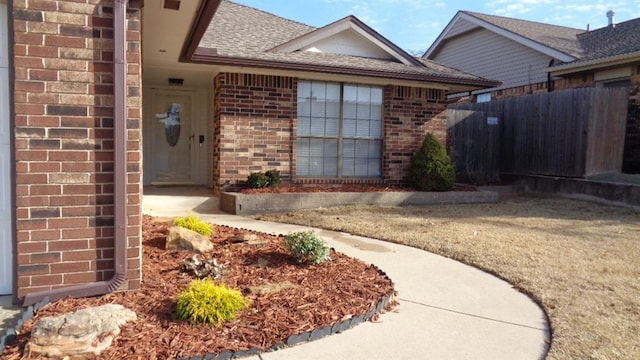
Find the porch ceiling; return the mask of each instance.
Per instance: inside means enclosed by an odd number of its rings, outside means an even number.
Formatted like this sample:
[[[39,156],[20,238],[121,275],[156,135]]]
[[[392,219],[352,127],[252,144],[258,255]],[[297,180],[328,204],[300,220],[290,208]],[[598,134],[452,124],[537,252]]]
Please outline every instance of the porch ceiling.
[[[152,85],[157,86],[168,85],[168,78],[183,78],[185,87],[211,87],[215,67],[211,65],[191,64],[179,62],[180,53],[186,40],[193,22],[200,8],[202,0],[182,0],[178,10],[164,8],[165,0],[146,0],[143,7],[142,32],[143,78],[144,85]]]

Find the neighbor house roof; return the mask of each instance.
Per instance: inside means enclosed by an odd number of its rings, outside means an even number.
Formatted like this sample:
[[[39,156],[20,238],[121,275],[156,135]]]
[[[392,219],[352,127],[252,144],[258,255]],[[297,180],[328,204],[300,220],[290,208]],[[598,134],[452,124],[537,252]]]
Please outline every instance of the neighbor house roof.
[[[582,53],[575,36],[585,31],[583,30],[523,20],[466,11],[459,11],[422,57],[431,58],[446,44],[448,40],[465,32],[483,28],[562,61],[573,61]]]
[[[549,69],[558,74],[571,72],[577,69],[583,69],[589,65],[608,65],[612,61],[626,61],[640,56],[640,18],[591,31],[536,22],[467,11],[459,11],[423,56],[431,59],[450,39],[466,32],[481,28],[491,31],[559,60],[560,62]]]
[[[198,46],[192,46],[192,51],[187,60],[227,65],[354,75],[406,80],[426,81],[447,84],[455,84],[477,88],[496,86],[499,82],[489,80],[444,66],[431,61],[413,57],[382,36],[353,16],[349,16],[321,28],[317,28],[277,16],[257,9],[227,1],[221,1],[198,41]],[[314,43],[330,37],[342,31],[351,31],[369,45],[374,47],[385,56],[379,57],[368,57],[327,52],[306,51],[306,47]]]
[[[553,72],[569,72],[618,63],[632,61],[640,61],[640,18],[636,18],[631,20],[591,31],[582,33],[577,36],[577,41],[582,51],[581,56],[576,60],[570,63],[562,64],[552,67]]]

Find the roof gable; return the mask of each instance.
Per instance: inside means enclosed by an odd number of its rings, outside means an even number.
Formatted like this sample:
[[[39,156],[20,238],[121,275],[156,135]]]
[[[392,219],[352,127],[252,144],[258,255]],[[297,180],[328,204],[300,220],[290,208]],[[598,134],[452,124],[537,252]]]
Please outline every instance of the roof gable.
[[[422,57],[433,58],[440,48],[445,45],[448,39],[479,28],[485,29],[564,62],[571,62],[580,56],[581,52],[577,39],[577,35],[584,32],[583,30],[522,20],[465,11],[459,11]]]
[[[438,64],[432,61],[413,57],[354,17],[348,17],[319,29],[271,14],[267,12],[225,0],[202,0],[201,10],[195,18],[180,61],[204,64],[212,64],[229,67],[264,69],[289,72],[317,73],[324,77],[346,76],[350,78],[366,77],[379,83],[420,82],[452,91],[469,91],[485,87],[497,86],[499,82],[486,79]],[[358,49],[373,57],[365,57],[335,50],[337,40],[345,40],[359,43]],[[323,46],[331,46],[333,52],[317,52]]]
[[[390,60],[395,60],[408,65],[422,66],[417,60],[358,19],[354,16],[349,16],[321,28],[315,30],[270,49],[269,51],[278,52],[310,51],[314,52],[329,53],[340,55],[348,55]]]

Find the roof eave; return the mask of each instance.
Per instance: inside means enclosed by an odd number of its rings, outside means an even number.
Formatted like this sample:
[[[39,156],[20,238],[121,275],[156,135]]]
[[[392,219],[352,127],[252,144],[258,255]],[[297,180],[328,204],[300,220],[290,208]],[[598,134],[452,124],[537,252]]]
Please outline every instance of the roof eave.
[[[630,53],[584,61],[579,61],[566,64],[549,67],[548,69],[552,75],[559,76],[606,67],[619,65],[634,61],[640,61],[640,51]]]
[[[198,48],[201,41],[207,29],[219,7],[222,1],[223,0],[201,0],[200,8],[196,13],[196,17],[193,22],[185,41],[179,59],[180,62],[189,62],[191,58]]]
[[[296,71],[351,75],[369,77],[402,80],[428,82],[469,87],[469,91],[499,86],[501,82],[483,79],[463,79],[452,77],[414,74],[350,67],[339,67],[308,63],[284,61],[257,59],[219,55],[215,49],[205,48],[198,48],[196,52],[192,55],[191,61],[197,63],[206,63],[220,65]]]

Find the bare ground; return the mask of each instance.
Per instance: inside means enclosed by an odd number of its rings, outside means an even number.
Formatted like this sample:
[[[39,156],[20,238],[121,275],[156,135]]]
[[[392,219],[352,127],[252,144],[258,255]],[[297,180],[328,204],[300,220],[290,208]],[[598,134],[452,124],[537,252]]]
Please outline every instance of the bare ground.
[[[407,208],[367,206],[351,206],[283,214],[261,215],[259,219],[306,225],[342,231],[409,245],[449,257],[493,273],[509,281],[539,302],[549,316],[552,329],[552,345],[548,359],[640,359],[640,227],[640,211],[575,200],[550,198],[514,197],[502,201],[497,204],[414,207]]]

